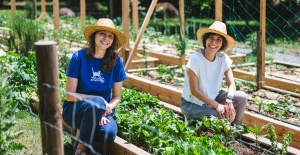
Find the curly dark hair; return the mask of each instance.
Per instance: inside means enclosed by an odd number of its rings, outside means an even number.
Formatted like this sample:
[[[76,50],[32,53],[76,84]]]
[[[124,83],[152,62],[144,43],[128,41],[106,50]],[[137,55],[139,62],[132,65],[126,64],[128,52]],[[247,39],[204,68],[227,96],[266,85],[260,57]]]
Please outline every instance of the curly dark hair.
[[[101,69],[105,72],[110,72],[112,68],[116,65],[118,56],[117,49],[117,37],[114,37],[114,40],[111,46],[107,49],[103,58],[103,63],[101,67]],[[86,55],[87,60],[91,60],[95,54],[95,48],[96,44],[95,41],[95,37],[97,33],[98,32],[94,32],[91,36],[90,34],[89,41],[87,43],[86,53],[85,57]]]
[[[214,33],[207,33],[205,34],[204,34],[202,42],[204,48],[206,48],[206,41],[209,37],[209,36],[213,35],[217,35],[221,36],[222,40],[222,45],[220,49],[220,51],[225,50],[227,46],[227,40],[225,39],[226,38],[221,35]]]

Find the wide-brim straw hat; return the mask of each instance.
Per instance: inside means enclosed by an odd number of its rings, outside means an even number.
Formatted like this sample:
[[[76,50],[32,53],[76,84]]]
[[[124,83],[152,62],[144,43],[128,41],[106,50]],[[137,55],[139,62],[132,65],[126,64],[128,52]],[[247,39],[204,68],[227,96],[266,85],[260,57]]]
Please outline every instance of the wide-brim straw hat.
[[[91,25],[84,28],[84,36],[87,41],[89,41],[90,35],[91,35],[95,32],[100,31],[102,30],[107,31],[114,33],[115,37],[117,37],[117,49],[121,48],[127,42],[127,38],[124,33],[115,28],[115,26],[112,20],[107,18],[99,18],[95,25]]]
[[[227,31],[225,23],[219,21],[215,21],[209,28],[199,28],[197,31],[197,37],[201,44],[202,44],[203,40],[203,36],[207,33],[213,33],[218,34],[222,36],[226,39],[227,43],[227,45],[224,49],[224,51],[227,51],[232,49],[236,46],[236,42],[234,38],[227,34]]]

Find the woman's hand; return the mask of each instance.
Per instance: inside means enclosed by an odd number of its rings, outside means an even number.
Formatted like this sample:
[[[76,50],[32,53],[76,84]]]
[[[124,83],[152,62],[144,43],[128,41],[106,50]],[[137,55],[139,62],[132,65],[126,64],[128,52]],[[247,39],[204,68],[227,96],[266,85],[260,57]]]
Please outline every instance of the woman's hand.
[[[106,107],[105,111],[106,110],[103,116],[106,116],[111,114],[113,107],[112,109],[112,105],[107,102],[104,98],[100,96],[103,100],[105,103]]]
[[[226,110],[224,105],[220,104],[219,103],[216,109],[218,112],[221,118],[226,118],[225,112]]]
[[[225,118],[231,122],[234,120],[236,114],[235,110],[233,106],[232,100],[226,100],[225,105]]]
[[[106,101],[106,107],[105,116],[109,115],[113,112],[112,111],[113,107],[112,109],[112,104],[108,104]]]
[[[109,119],[105,116],[102,116],[102,117],[99,123],[100,126],[105,125],[107,124],[105,123],[110,123]]]

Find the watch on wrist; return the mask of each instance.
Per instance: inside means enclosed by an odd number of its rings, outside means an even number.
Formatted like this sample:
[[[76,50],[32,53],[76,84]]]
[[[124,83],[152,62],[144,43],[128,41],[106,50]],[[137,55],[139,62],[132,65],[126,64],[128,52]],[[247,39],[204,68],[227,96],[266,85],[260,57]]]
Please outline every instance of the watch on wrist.
[[[231,95],[226,96],[227,99],[233,100],[233,96]]]

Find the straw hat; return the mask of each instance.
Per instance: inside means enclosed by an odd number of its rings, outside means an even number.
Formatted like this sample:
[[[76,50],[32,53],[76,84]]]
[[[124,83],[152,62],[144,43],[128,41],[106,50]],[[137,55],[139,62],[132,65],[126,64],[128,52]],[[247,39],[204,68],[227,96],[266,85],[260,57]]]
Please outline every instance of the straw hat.
[[[219,21],[215,21],[209,28],[199,28],[197,31],[197,37],[200,42],[201,43],[202,43],[203,37],[206,33],[215,33],[220,35],[224,37],[227,41],[227,45],[224,50],[225,51],[233,49],[235,47],[236,43],[235,39],[228,35],[225,23]]]
[[[117,47],[118,49],[122,47],[127,41],[127,39],[125,35],[120,31],[116,29],[112,20],[107,18],[99,18],[95,25],[91,25],[84,28],[84,36],[87,41],[89,41],[89,38],[94,32],[104,30],[104,31],[108,31],[114,33],[115,37],[117,37]]]

